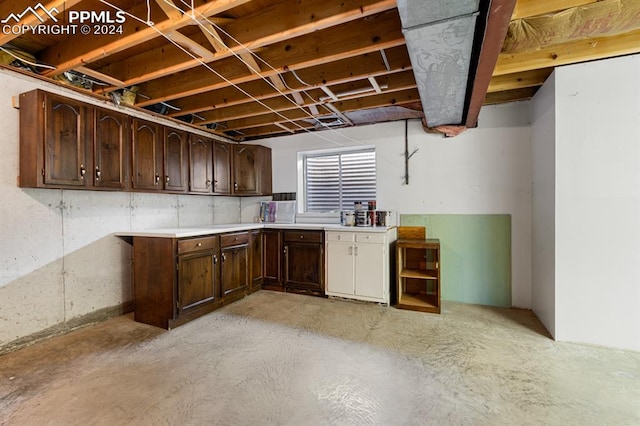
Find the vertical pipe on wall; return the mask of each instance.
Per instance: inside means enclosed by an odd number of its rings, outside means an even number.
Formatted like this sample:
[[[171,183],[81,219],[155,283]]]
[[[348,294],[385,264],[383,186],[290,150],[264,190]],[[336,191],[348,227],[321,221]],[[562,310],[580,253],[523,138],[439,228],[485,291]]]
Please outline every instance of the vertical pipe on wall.
[[[404,152],[405,160],[405,185],[409,185],[409,153],[408,148],[409,150],[408,143],[408,120],[405,120],[405,154]]]

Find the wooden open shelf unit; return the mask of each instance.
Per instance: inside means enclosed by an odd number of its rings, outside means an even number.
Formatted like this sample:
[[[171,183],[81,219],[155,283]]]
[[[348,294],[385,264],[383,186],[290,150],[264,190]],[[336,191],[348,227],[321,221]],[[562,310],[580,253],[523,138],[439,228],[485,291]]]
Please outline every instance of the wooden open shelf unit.
[[[441,297],[440,270],[440,242],[436,239],[401,239],[396,241],[397,279],[397,302],[395,306],[399,308],[440,314]]]

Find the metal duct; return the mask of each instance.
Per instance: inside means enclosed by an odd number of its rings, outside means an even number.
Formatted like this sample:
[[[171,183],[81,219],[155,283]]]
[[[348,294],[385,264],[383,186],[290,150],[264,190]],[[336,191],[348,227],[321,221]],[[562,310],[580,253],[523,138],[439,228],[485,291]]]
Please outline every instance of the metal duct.
[[[477,62],[477,58],[473,58],[477,18],[480,13],[480,0],[461,0],[457,1],[437,0],[398,0],[398,7],[408,50],[428,127],[444,125],[462,125],[465,118],[468,82],[470,75],[475,75],[475,69],[471,69]]]

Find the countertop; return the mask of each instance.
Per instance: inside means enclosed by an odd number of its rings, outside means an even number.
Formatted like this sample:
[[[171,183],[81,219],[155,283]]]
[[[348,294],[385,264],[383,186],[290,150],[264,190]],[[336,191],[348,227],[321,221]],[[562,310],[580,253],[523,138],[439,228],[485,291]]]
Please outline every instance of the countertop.
[[[321,224],[299,223],[237,223],[235,224],[201,225],[196,226],[159,228],[144,230],[138,230],[117,232],[113,235],[120,237],[151,237],[174,238],[183,238],[224,233],[244,231],[258,229],[290,229],[313,230],[335,231],[358,232],[371,232],[382,233],[387,232],[391,228],[383,227],[364,227],[342,226],[338,224]]]

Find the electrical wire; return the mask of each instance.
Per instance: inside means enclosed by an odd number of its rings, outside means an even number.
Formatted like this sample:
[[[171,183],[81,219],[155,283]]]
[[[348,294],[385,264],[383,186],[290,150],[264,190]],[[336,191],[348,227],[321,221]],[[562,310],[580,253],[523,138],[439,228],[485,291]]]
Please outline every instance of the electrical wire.
[[[58,69],[56,67],[48,65],[35,63],[23,58],[18,56],[12,52],[12,51],[1,46],[0,45],[0,50],[1,50],[18,60],[26,64],[32,66],[54,70]]]
[[[238,54],[229,48],[230,53],[243,63],[289,102],[311,119],[327,129],[334,132],[344,138],[357,144],[363,144],[363,143],[339,132],[335,129],[327,125],[306,110],[304,106],[298,105],[295,101],[290,98],[270,81],[262,75],[261,70],[256,70]],[[249,48],[239,41],[217,24],[201,13],[197,12],[200,17],[229,38],[248,53],[276,73],[279,78],[280,72],[270,64],[255,53]],[[202,31],[206,32],[212,36],[216,36],[198,20],[194,16],[196,12],[192,7],[191,19],[198,24]],[[161,0],[177,10],[181,11],[176,5],[171,2],[166,0]],[[301,91],[315,104],[319,103],[305,91]],[[295,91],[285,83],[287,82],[282,79],[284,86],[291,91]],[[188,7],[190,6],[184,0],[181,0],[181,3]],[[301,81],[298,76],[294,73],[295,77]],[[293,124],[293,121],[287,120],[289,122]],[[277,111],[269,108],[273,112]],[[235,84],[234,87],[238,88]]]
[[[149,25],[150,28],[153,28],[156,32],[185,53],[192,58],[196,60],[203,66],[217,76],[230,85],[234,86],[238,90],[246,96],[280,117],[285,121],[290,123],[304,131],[336,145],[343,146],[341,143],[334,141],[308,129],[289,119],[278,111],[271,108],[226,78],[212,68],[198,57],[172,40],[153,25]],[[121,11],[132,18],[146,25],[148,25],[143,19],[139,18],[127,11],[104,0],[100,0],[100,2],[119,11]]]

